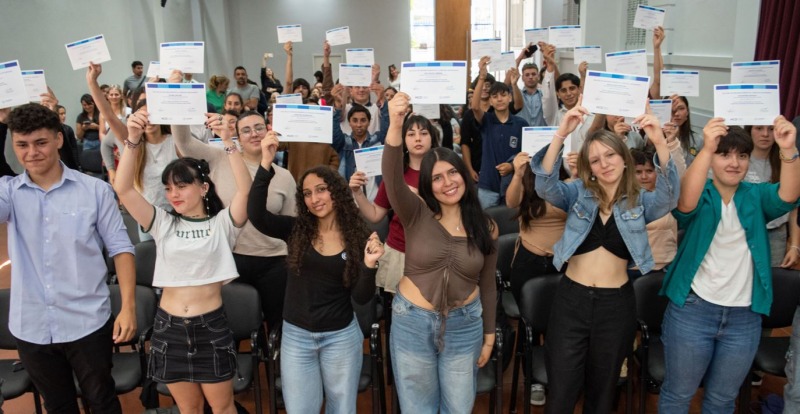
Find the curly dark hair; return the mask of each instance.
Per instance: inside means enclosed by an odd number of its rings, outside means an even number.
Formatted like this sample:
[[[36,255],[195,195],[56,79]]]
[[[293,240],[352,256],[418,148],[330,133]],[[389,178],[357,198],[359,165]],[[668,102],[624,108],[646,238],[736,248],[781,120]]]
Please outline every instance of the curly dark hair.
[[[357,280],[360,266],[363,261],[363,251],[366,242],[371,233],[366,223],[361,217],[353,198],[347,182],[334,170],[327,166],[317,166],[306,171],[297,182],[296,202],[297,210],[297,218],[287,244],[288,246],[287,264],[292,273],[299,273],[307,250],[319,235],[319,221],[307,208],[303,193],[303,183],[308,175],[313,174],[321,178],[327,186],[333,202],[335,221],[340,231],[347,258],[343,278],[343,285],[348,288]]]
[[[43,128],[57,133],[62,131],[60,119],[57,113],[42,105],[35,103],[29,103],[17,107],[11,111],[7,121],[8,129],[13,133],[28,134]]]

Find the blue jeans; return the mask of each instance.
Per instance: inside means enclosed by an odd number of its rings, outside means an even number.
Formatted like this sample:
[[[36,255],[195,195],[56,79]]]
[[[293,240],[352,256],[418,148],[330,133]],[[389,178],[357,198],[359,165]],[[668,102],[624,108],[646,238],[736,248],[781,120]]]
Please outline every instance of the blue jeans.
[[[98,140],[84,140],[83,143],[83,147],[82,145],[83,150],[92,150],[99,149],[100,147],[100,141]]]
[[[759,343],[761,334],[761,315],[751,311],[749,307],[725,307],[708,302],[690,292],[682,308],[670,302],[664,317],[662,340],[664,345],[666,372],[659,399],[659,413],[687,413],[691,400],[700,384],[704,380],[703,414],[733,413],[739,388],[747,377]]]
[[[285,405],[287,413],[319,413],[322,404],[323,392],[326,400],[325,413],[346,414],[356,413],[356,405],[358,386],[363,359],[362,345],[364,338],[354,315],[353,321],[346,327],[338,331],[324,332],[311,332],[284,321],[280,356],[282,388]]]
[[[392,301],[392,326],[390,341],[393,368],[400,406],[403,412],[420,414],[472,413],[477,385],[477,362],[483,342],[482,306],[478,298],[463,306],[449,310],[443,336],[444,348],[440,351],[437,346],[443,319],[439,313],[416,306],[398,293]]]
[[[482,209],[486,209],[490,207],[495,206],[500,204],[500,194],[487,189],[478,188],[478,195],[480,204]]]
[[[792,335],[790,341],[790,347],[786,355],[787,361],[785,370],[788,381],[784,388],[784,412],[789,413],[795,413],[800,412],[800,370],[800,366],[797,362],[797,357],[800,356],[800,307],[799,305],[794,315],[792,327]]]

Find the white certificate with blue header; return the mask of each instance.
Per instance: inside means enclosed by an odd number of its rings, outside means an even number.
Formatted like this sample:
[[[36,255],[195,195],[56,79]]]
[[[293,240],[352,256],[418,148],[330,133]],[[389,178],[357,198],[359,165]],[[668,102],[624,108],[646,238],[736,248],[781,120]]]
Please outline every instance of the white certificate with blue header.
[[[517,68],[515,52],[511,51],[501,52],[499,56],[491,61],[490,66],[490,71],[507,71],[513,68]]]
[[[200,125],[205,123],[207,109],[205,84],[181,83],[146,83],[147,103],[150,123],[158,125]]]
[[[303,102],[301,94],[297,93],[298,94],[282,94],[277,96],[276,101],[277,103],[290,104],[302,104]]]
[[[409,95],[413,104],[462,104],[466,103],[467,83],[467,63],[463,61],[436,61],[432,62],[401,62],[401,68],[402,78],[401,91]]]
[[[343,45],[351,43],[350,33],[349,26],[342,27],[331,29],[326,31],[326,39],[331,47],[332,46]]]
[[[548,26],[543,28],[537,28],[525,29],[524,34],[525,42],[526,46],[532,43],[538,45],[539,42],[549,42],[549,30]]]
[[[610,53],[606,53],[606,71],[613,73],[620,73],[633,75],[648,76],[647,58],[645,48],[636,50],[622,51]]]
[[[543,127],[523,127],[522,137],[521,152],[527,152],[531,157],[547,145],[551,143],[554,135],[558,131],[558,126],[547,126]]]
[[[289,104],[274,104],[273,109],[273,130],[280,134],[279,141],[284,142],[299,142],[332,143],[333,129],[333,108],[329,106]]]
[[[374,146],[365,148],[353,149],[357,171],[364,172],[367,177],[379,176],[382,175],[382,171],[381,167],[382,163],[382,156],[384,149],[384,145]]]
[[[41,102],[41,94],[44,94],[48,92],[46,83],[44,70],[28,70],[21,72],[24,80],[26,89],[28,93],[30,102]]]
[[[661,84],[660,88],[662,96],[670,96],[674,95],[695,97],[699,95],[699,71],[673,70],[661,70]]]
[[[714,85],[714,117],[722,117],[727,125],[772,125],[775,119],[780,113],[780,95],[778,84],[729,84],[727,85]]]
[[[345,86],[370,86],[372,82],[372,65],[350,64],[340,63],[339,68],[339,82]]]
[[[6,108],[29,103],[29,97],[18,61],[12,61],[0,63],[0,108]]]
[[[579,46],[574,48],[573,57],[574,55],[573,61],[578,64],[584,61],[590,64],[598,64],[603,62],[602,50],[601,46]]]
[[[772,60],[770,61],[734,62],[731,65],[731,84],[779,84],[780,72],[780,60]]]
[[[656,117],[659,121],[660,125],[662,126],[671,121],[672,113],[672,99],[665,99],[663,100],[650,100],[649,102],[651,111]]]
[[[580,25],[562,25],[558,26],[549,26],[549,43],[553,45],[557,48],[573,48],[582,45],[582,31]]]
[[[277,26],[278,43],[283,44],[290,41],[294,43],[298,43],[303,41],[302,36],[302,26],[299,24],[294,24],[290,25],[281,25]]]
[[[204,42],[168,42],[160,44],[160,66],[159,70],[161,78],[167,79],[173,70],[178,70],[184,73],[204,73]]]
[[[664,9],[643,5],[638,5],[633,24],[633,27],[648,30],[652,30],[659,26],[663,27],[666,9]]]
[[[645,113],[648,95],[650,77],[595,71],[587,71],[587,72],[586,84],[584,88],[582,104],[589,111],[595,113],[632,117],[637,117]]]
[[[367,65],[373,66],[374,62],[374,48],[347,48],[346,51],[346,61],[348,64]]]
[[[97,64],[112,60],[105,40],[102,34],[70,43],[65,45],[73,70],[76,70],[88,67],[90,62]]]
[[[489,38],[487,39],[476,39],[471,41],[471,60],[478,60],[485,56],[489,56],[492,61],[500,57],[501,49],[501,38]]]

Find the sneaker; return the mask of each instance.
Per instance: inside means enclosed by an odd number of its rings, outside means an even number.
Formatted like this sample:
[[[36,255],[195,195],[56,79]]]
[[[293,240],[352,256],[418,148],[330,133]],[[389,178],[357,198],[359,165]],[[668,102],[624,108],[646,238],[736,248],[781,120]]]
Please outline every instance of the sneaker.
[[[530,404],[536,406],[540,406],[544,405],[546,401],[545,390],[544,386],[541,384],[531,384],[531,393]]]

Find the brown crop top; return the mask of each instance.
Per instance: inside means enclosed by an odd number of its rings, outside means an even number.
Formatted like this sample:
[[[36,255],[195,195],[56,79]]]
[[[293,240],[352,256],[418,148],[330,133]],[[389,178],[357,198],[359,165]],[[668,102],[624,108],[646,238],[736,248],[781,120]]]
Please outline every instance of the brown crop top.
[[[496,296],[495,276],[497,256],[497,249],[495,241],[495,253],[484,255],[474,246],[469,246],[466,237],[454,237],[439,223],[434,214],[421,199],[408,188],[403,177],[403,156],[401,147],[385,144],[382,162],[383,180],[390,203],[405,229],[406,246],[404,275],[410,279],[420,291],[424,298],[440,312],[444,313],[449,309],[461,306],[474,290],[476,285],[480,287],[480,298],[483,309],[483,333],[488,334],[495,332]]]

